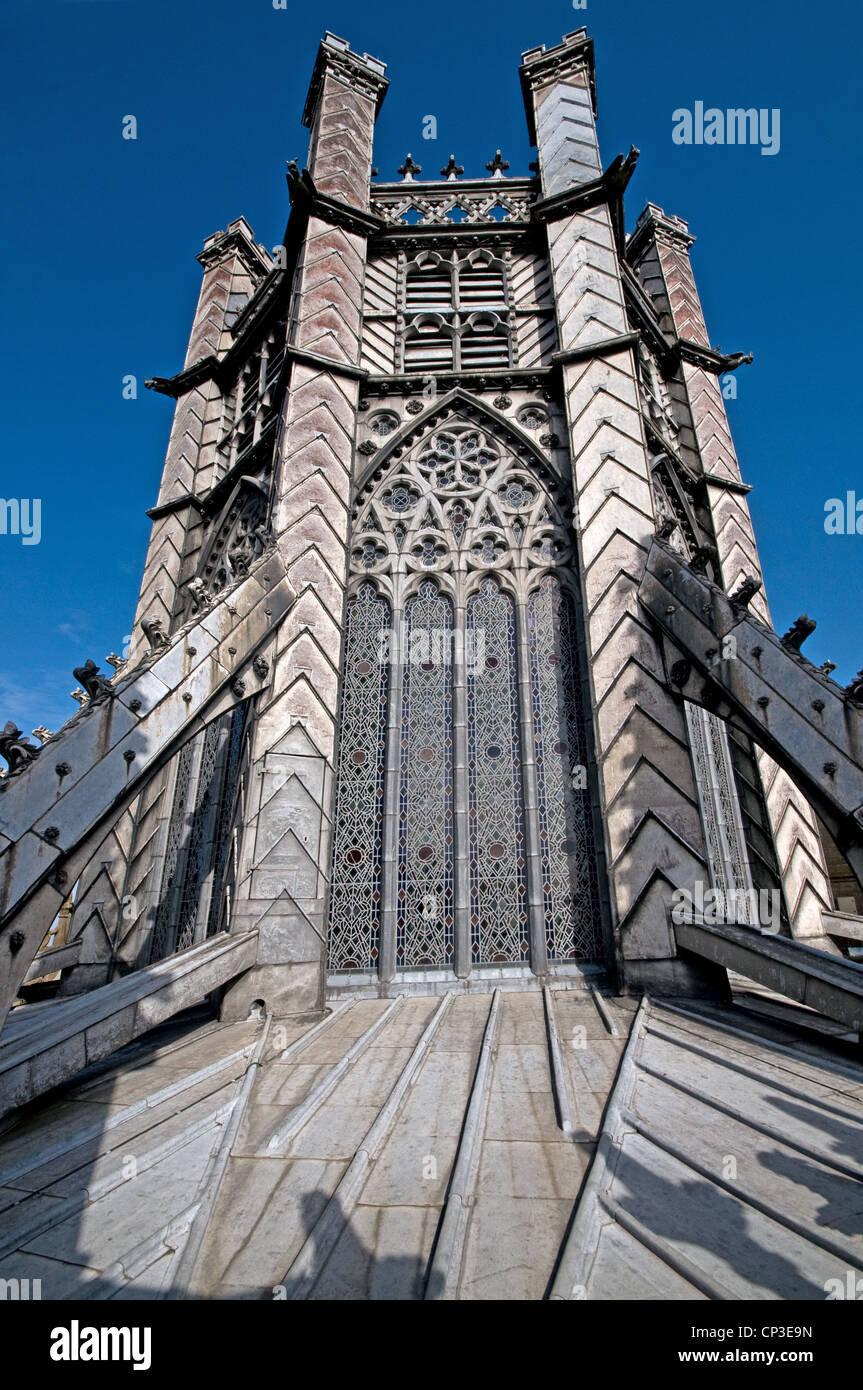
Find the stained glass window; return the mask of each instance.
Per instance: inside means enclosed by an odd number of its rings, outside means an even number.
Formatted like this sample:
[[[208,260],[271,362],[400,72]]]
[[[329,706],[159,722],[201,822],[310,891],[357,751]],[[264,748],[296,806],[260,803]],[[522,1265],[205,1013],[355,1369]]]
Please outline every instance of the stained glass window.
[[[400,967],[444,965],[453,959],[453,779],[451,638],[452,634],[452,606],[433,582],[424,582],[406,605],[407,648],[402,683],[397,959]]]
[[[527,620],[538,800],[539,832],[547,951],[550,960],[600,956],[601,941],[595,866],[591,828],[586,746],[572,602],[555,575],[546,575],[529,599]]]
[[[467,626],[471,651],[483,654],[470,664],[467,677],[471,956],[477,964],[524,961],[529,957],[525,878],[526,852],[522,806],[518,692],[513,601],[492,578],[486,578],[467,606]]]
[[[337,800],[332,873],[329,954],[332,969],[359,970],[376,966],[379,955],[383,813],[383,778],[386,737],[388,680],[387,637],[390,620],[389,606],[369,583],[361,586],[348,607],[346,638],[347,660],[343,684]]]
[[[598,896],[574,607],[557,575],[573,558],[568,499],[547,470],[526,461],[523,444],[482,427],[474,411],[467,419],[453,414],[424,431],[410,450],[380,467],[355,508],[351,547],[351,598],[348,609],[332,887],[330,962],[334,970],[407,970],[527,964],[543,933],[551,962],[601,957]],[[398,635],[389,673],[378,662],[382,633],[391,626]],[[534,763],[538,804],[527,807],[524,789]],[[541,879],[542,902],[529,908],[527,884]],[[370,566],[389,597],[383,600],[369,582]],[[390,534],[397,544],[387,549],[381,538]],[[522,739],[534,741],[526,761]]]

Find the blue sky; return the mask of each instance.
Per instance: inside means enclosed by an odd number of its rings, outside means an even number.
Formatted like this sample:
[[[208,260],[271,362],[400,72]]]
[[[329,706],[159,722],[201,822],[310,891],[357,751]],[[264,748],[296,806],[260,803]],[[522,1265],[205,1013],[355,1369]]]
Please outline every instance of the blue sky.
[[[0,21],[5,61],[2,154],[5,322],[0,496],[42,499],[42,539],[37,546],[0,534],[0,584],[4,613],[0,651],[0,720],[56,728],[74,712],[72,667],[122,648],[134,608],[171,418],[171,402],[142,388],[145,377],[171,374],[181,367],[201,274],[194,258],[205,237],[242,213],[268,247],[280,240],[288,212],[285,161],[308,150],[300,116],[318,41],[326,28],[387,62],[391,86],[377,127],[376,157],[381,177],[393,177],[407,150],[435,178],[452,151],[473,177],[500,146],[516,175],[531,161],[517,74],[521,52],[585,24],[596,42],[603,163],[635,143],[643,152],[625,204],[629,230],[647,199],[687,219],[698,238],[693,257],[712,342],[755,353],[755,365],[741,369],[729,413],[751,501],[775,625],[780,632],[803,610],[819,621],[806,654],[835,661],[844,682],[863,664],[860,593],[863,535],[825,535],[824,502],[863,488],[858,422],[859,247],[860,9],[847,0],[811,5],[761,0],[710,6],[686,0],[591,0],[580,10],[567,1],[438,0],[432,5],[331,3],[273,9],[272,0],[7,0]],[[699,100],[707,106],[781,109],[781,149],[773,158],[752,147],[675,145],[671,112]],[[137,116],[138,140],[121,139],[122,118]],[[423,116],[437,116],[438,140],[422,139]],[[137,400],[121,397],[126,375],[138,377]]]

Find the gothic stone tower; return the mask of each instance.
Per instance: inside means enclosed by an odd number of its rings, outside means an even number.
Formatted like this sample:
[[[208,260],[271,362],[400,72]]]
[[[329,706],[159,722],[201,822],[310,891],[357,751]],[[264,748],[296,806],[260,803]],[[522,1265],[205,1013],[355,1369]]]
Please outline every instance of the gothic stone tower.
[[[80,990],[193,945],[221,930],[257,934],[249,967],[225,992],[223,1016],[243,1018],[257,999],[278,1015],[319,1010],[327,992],[399,993],[580,979],[600,971],[622,988],[684,992],[712,987],[709,965],[678,959],[669,913],[673,890],[697,884],[781,890],[784,933],[819,939],[831,894],[814,814],[791,780],[742,733],[674,693],[665,675],[661,645],[636,596],[655,535],[728,593],[759,572],[755,541],[717,377],[740,363],[711,350],[691,269],[687,224],[649,204],[627,238],[621,200],[637,151],[603,169],[596,139],[593,44],[583,29],[524,55],[521,75],[530,133],[539,153],[535,176],[511,176],[498,151],[485,179],[464,179],[454,160],[434,178],[407,158],[399,182],[371,182],[373,127],[388,85],[383,64],[328,33],[320,46],[303,117],[311,132],[307,169],[289,168],[291,215],[278,256],[258,246],[242,217],[204,242],[202,289],[183,371],[150,384],[177,401],[126,672],[158,669],[161,651],[176,652],[175,683],[194,668],[199,642],[223,641],[228,668],[241,644],[222,637],[244,616],[252,576],[264,627],[253,657],[222,691],[220,710],[162,761],[102,836],[80,878],[75,914],[83,948],[69,987]],[[760,592],[750,611],[769,622]]]

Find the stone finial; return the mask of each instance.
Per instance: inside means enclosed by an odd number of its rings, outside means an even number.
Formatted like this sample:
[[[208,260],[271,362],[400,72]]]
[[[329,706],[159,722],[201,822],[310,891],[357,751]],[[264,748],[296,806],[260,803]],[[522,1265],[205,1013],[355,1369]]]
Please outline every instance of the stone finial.
[[[117,671],[126,664],[125,659],[112,651],[105,658],[106,664],[108,664]]]
[[[419,175],[422,171],[422,167],[414,162],[411,154],[408,152],[404,164],[398,168],[398,173],[403,176],[403,181],[413,181],[415,175]]]
[[[7,762],[10,775],[17,773],[27,766],[38,757],[41,750],[32,744],[29,739],[23,736],[21,731],[14,722],[8,721],[0,734],[0,754]]]
[[[508,170],[510,166],[509,162],[502,159],[501,151],[499,148],[495,153],[493,160],[486,163],[486,169],[491,173],[494,178],[504,178],[504,171]]]
[[[112,696],[114,691],[108,679],[102,675],[92,659],[88,659],[83,666],[73,669],[73,675],[92,702],[96,703]]]
[[[353,53],[347,41],[327,32],[320,44],[302,117],[303,126],[311,128],[323,94],[328,76],[337,84],[335,90],[346,87],[374,101],[376,115],[379,110],[389,84],[385,76],[386,64],[367,53],[359,54]]]
[[[821,674],[830,675],[836,668],[836,664],[828,660],[823,663],[818,669]]]
[[[799,651],[804,641],[816,628],[816,622],[804,614],[797,618],[790,628],[780,639],[782,645],[792,650]]]
[[[88,696],[85,690],[78,688],[70,692],[70,696],[81,706],[88,702]]]
[[[464,167],[456,164],[455,160],[455,156],[451,154],[447,165],[440,170],[441,176],[444,177],[449,181],[456,181],[458,177],[464,173]]]
[[[44,726],[40,725],[35,728],[31,731],[34,737],[38,738],[41,744],[43,744],[53,737],[53,732]]]

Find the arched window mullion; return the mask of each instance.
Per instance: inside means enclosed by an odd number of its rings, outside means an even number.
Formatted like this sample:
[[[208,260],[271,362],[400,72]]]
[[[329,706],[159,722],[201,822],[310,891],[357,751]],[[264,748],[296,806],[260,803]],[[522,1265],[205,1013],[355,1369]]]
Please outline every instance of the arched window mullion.
[[[467,604],[467,636],[476,644],[467,682],[469,815],[471,819],[470,873],[471,887],[471,952],[474,965],[520,964],[530,959],[529,927],[526,900],[526,867],[520,757],[519,681],[516,665],[516,616],[512,596],[503,591],[497,578],[488,573]]]
[[[383,983],[392,980],[396,967],[398,868],[399,804],[401,776],[401,731],[404,659],[404,610],[400,583],[393,598],[389,647],[390,674],[384,792],[384,819],[382,849],[381,915],[379,976]]]
[[[520,599],[516,603],[517,639],[516,643],[522,751],[521,755],[527,870],[527,901],[529,920],[532,971],[538,975],[545,975],[547,968],[547,952],[542,862],[533,709],[533,693],[529,657],[529,644],[526,603]]]
[[[337,776],[338,786],[333,834],[333,864],[331,886],[329,960],[332,971],[365,971],[380,967],[380,907],[382,863],[384,768],[389,667],[384,662],[383,638],[392,622],[390,603],[380,597],[373,585],[363,583],[348,604],[345,660],[340,717],[341,724]]]
[[[468,778],[467,696],[466,679],[467,663],[475,659],[475,653],[468,649],[465,598],[460,594],[454,612],[456,638],[453,674],[453,779],[454,825],[455,973],[458,978],[467,978],[471,969],[470,912],[469,801]]]

